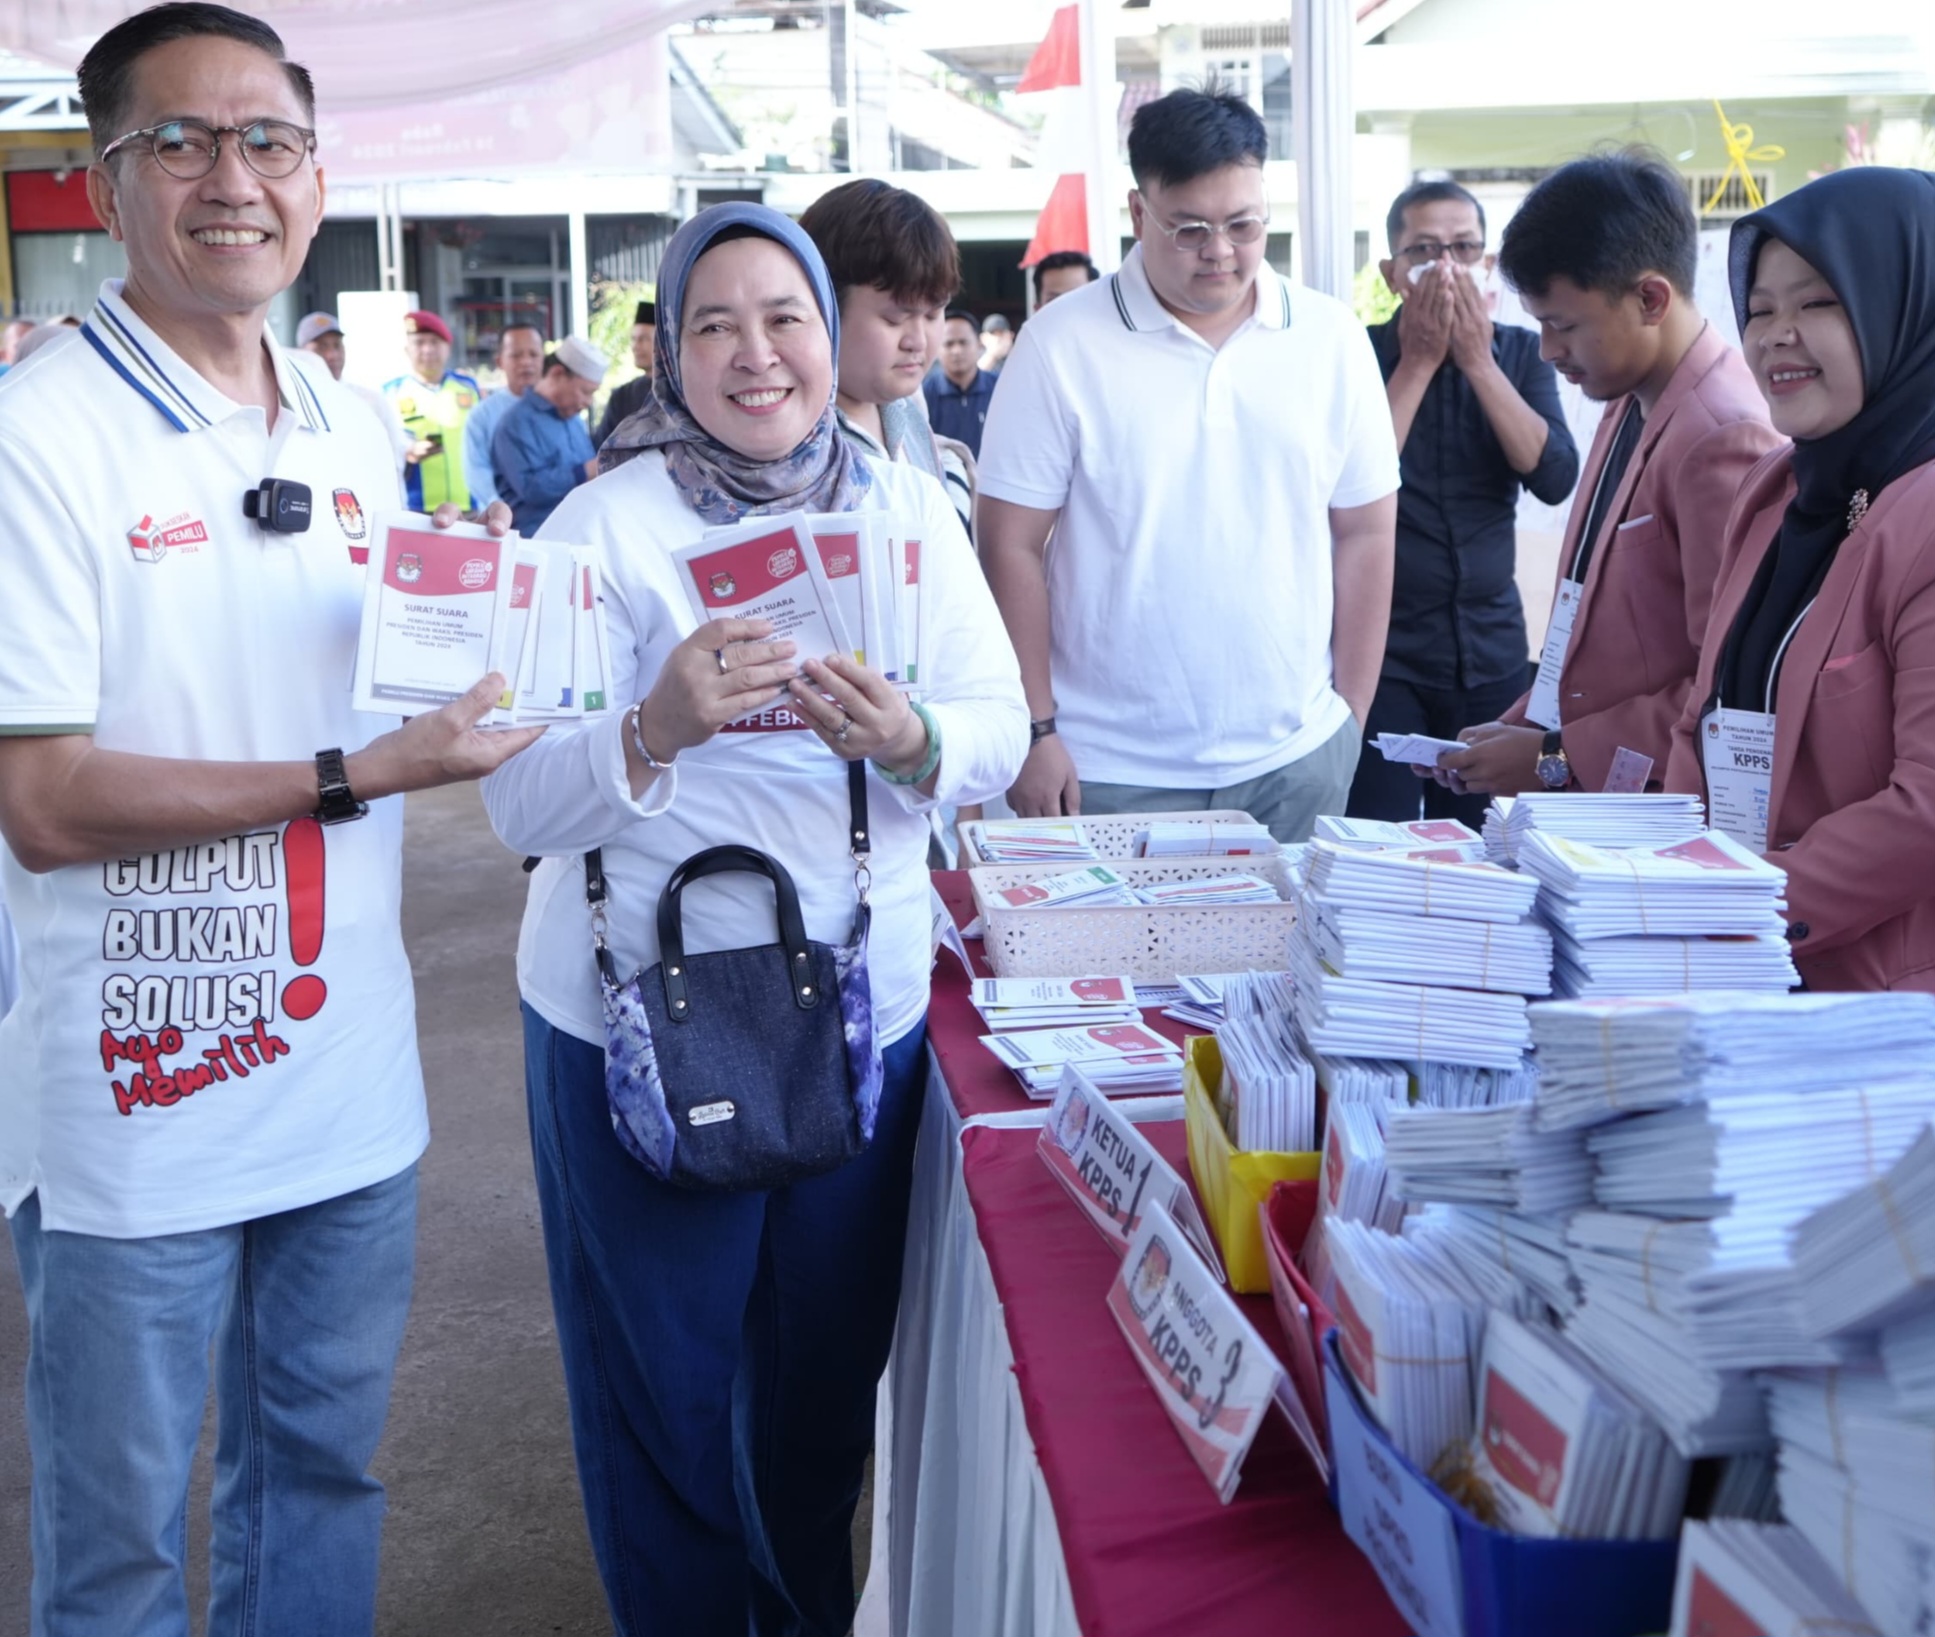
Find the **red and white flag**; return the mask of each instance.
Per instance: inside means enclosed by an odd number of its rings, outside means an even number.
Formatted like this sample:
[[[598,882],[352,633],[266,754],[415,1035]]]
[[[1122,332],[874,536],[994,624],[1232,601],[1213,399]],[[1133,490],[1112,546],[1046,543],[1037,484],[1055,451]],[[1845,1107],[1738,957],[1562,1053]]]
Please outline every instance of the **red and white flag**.
[[[1031,59],[1015,91],[1043,98],[1044,116],[1036,160],[1037,168],[1052,171],[1057,177],[1020,266],[1027,268],[1056,251],[1073,250],[1087,253],[1106,269],[1117,259],[1108,246],[1098,245],[1096,224],[1112,218],[1103,195],[1106,154],[1102,151],[1096,107],[1086,82],[1091,79],[1102,89],[1106,78],[1098,64],[1085,76],[1082,4],[1066,4],[1054,12],[1047,34]]]

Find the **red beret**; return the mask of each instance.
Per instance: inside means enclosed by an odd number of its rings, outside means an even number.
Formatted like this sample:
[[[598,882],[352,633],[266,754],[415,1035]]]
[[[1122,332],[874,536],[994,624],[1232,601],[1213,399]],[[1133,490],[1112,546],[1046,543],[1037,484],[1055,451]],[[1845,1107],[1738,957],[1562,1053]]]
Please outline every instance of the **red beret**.
[[[450,328],[440,316],[427,310],[416,310],[405,314],[405,334],[428,333],[436,335],[447,343],[452,343],[454,338]]]

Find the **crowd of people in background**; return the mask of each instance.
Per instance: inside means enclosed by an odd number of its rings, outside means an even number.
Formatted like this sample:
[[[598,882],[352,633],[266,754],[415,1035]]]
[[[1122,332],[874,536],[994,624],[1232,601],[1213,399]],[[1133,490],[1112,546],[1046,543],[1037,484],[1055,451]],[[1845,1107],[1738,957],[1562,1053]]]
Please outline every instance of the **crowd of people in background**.
[[[101,36],[78,75],[96,154],[88,194],[129,260],[86,319],[0,332],[0,866],[20,929],[19,1000],[0,1022],[0,1184],[29,1311],[35,1637],[186,1631],[182,1513],[210,1381],[219,1407],[210,1630],[370,1631],[383,1491],[370,1475],[411,1290],[416,1161],[429,1139],[400,921],[401,793],[479,778],[497,833],[537,863],[517,955],[538,1188],[587,1520],[618,1630],[839,1637],[854,1609],[848,1539],[897,1300],[926,1021],[930,815],[1003,800],[1020,816],[1241,808],[1293,843],[1324,813],[1475,818],[1490,795],[1626,787],[1689,791],[1788,872],[1789,939],[1811,987],[1935,989],[1935,365],[1935,175],[1877,168],[1826,175],[1736,225],[1729,269],[1739,348],[1693,304],[1696,227],[1681,178],[1637,152],[1574,159],[1534,186],[1492,250],[1481,202],[1453,182],[1421,181],[1392,201],[1379,269],[1398,310],[1377,327],[1267,265],[1266,126],[1248,102],[1210,86],[1141,105],[1128,132],[1134,248],[1109,276],[1073,250],[1037,263],[1026,323],[959,308],[960,254],[943,218],[914,194],[868,179],[839,185],[794,222],[757,204],[714,206],[680,227],[632,327],[633,377],[588,421],[611,362],[589,339],[511,322],[497,339],[498,391],[456,368],[443,316],[408,314],[403,368],[378,394],[342,383],[346,347],[395,345],[310,313],[285,351],[265,329],[322,216],[311,83],[266,24],[214,4],[139,11]],[[843,947],[855,924],[855,835],[871,839],[871,1030],[884,1065],[872,1147],[834,1172],[766,1191],[695,1194],[653,1176],[614,1137],[597,946],[642,969],[659,951],[653,905],[688,854],[748,840],[792,874],[809,936]],[[581,726],[482,732],[503,678],[388,730],[348,705],[371,517],[403,501],[433,518],[602,546],[615,710]],[[915,704],[854,656],[801,654],[766,621],[695,619],[668,556],[715,525],[794,511],[888,511],[922,529],[925,696]],[[1530,665],[1513,527],[1520,492],[1571,505],[1542,655]],[[731,948],[771,925],[764,901],[721,891],[684,923],[697,948]],[[1391,769],[1365,747],[1383,729],[1458,742],[1431,765]],[[239,502],[244,483],[316,496],[300,536]],[[1559,410],[1558,377],[1604,407],[1583,459]],[[1501,275],[1538,330],[1494,321]],[[246,972],[211,953],[252,927]]]

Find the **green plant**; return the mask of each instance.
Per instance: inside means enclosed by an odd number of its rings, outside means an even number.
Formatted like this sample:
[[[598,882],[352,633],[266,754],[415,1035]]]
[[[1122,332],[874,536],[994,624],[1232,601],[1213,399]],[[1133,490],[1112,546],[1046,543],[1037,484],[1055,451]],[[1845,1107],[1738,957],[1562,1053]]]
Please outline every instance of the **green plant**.
[[[631,331],[638,302],[655,300],[655,284],[648,282],[606,281],[594,282],[591,294],[591,314],[588,325],[589,338],[612,364],[593,406],[592,418],[595,425],[612,390],[640,375],[631,359]]]
[[[1359,270],[1354,277],[1352,289],[1352,304],[1358,318],[1368,326],[1385,322],[1396,312],[1399,302],[1383,278],[1376,262],[1372,261]]]

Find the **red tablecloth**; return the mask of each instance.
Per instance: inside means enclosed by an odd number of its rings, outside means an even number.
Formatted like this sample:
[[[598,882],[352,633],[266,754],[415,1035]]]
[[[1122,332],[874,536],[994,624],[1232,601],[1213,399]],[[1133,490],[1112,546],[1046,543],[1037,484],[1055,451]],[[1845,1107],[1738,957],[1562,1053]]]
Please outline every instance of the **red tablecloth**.
[[[936,969],[928,1018],[929,1042],[938,1058],[955,1105],[962,1118],[1043,1106],[1029,1099],[1019,1082],[979,1041],[985,1027],[969,1000],[968,979],[951,953],[942,952]],[[967,871],[935,872],[933,880],[959,927],[968,925],[975,914]],[[1180,1041],[1192,1032],[1154,1010],[1143,1014],[1149,1026],[1167,1038]],[[992,975],[977,938],[966,944],[975,961],[976,975]]]
[[[1305,1637],[1401,1637],[1406,1629],[1364,1558],[1343,1534],[1314,1469],[1278,1413],[1268,1417],[1249,1456],[1234,1500],[1221,1506],[1165,1416],[1104,1304],[1117,1260],[1036,1155],[1036,1131],[982,1127],[965,1132],[965,1184],[1004,1313],[1027,1423],[1054,1508],[1076,1611],[1084,1637],[1243,1637],[1282,1633]],[[1157,1149],[1187,1174],[1181,1121],[1143,1127]],[[1278,1333],[1269,1301],[1245,1298],[1248,1315],[1268,1340]]]

